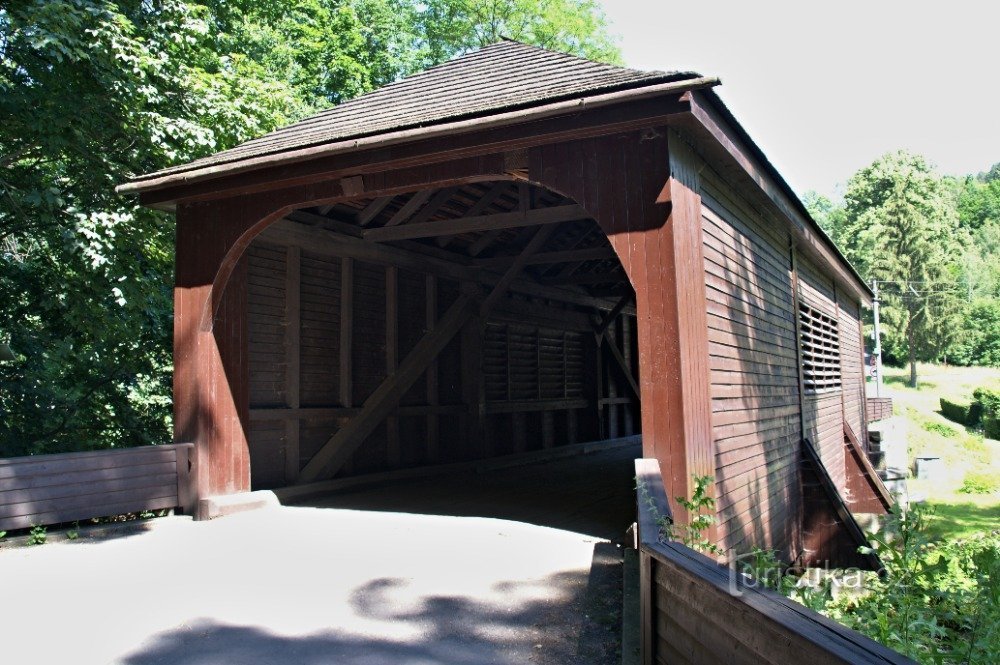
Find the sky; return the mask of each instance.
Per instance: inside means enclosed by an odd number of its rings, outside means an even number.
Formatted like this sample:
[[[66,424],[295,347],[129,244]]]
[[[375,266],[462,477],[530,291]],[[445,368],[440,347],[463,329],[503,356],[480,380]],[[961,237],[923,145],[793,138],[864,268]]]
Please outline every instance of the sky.
[[[633,68],[692,71],[720,77],[723,85],[715,90],[793,188],[801,195],[810,190],[839,198],[850,175],[884,153],[902,148],[925,155],[943,174],[962,175],[984,171],[1000,159],[1000,4],[990,0],[941,2],[884,0],[822,2],[773,0],[742,2],[731,0],[600,0],[620,43],[626,64]]]

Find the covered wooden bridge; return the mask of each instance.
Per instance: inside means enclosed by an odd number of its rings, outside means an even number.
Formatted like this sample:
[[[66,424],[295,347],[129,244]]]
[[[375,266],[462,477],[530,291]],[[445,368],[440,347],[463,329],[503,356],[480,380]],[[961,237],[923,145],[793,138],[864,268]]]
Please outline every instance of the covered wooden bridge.
[[[303,487],[350,477],[548,451],[641,433],[643,456],[658,459],[667,496],[689,494],[694,476],[711,476],[719,514],[714,540],[735,552],[757,545],[779,549],[789,560],[827,558],[856,549],[846,507],[857,501],[880,501],[876,486],[845,431],[865,440],[860,309],[871,294],[712,91],[717,81],[693,73],[637,72],[505,41],[423,72],[231,150],[140,178],[118,189],[140,195],[142,203],[177,213],[175,316],[175,440],[194,443],[194,500],[262,488]]]

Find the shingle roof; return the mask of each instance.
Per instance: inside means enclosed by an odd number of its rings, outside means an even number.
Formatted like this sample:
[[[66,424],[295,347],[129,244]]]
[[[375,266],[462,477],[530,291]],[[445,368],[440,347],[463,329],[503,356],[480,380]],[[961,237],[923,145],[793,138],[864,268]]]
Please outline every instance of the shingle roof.
[[[699,75],[688,72],[641,71],[601,63],[508,40],[504,40],[418,73],[231,149],[184,164],[139,177],[134,182],[323,144],[373,135],[547,103],[585,94],[610,92],[694,78]]]

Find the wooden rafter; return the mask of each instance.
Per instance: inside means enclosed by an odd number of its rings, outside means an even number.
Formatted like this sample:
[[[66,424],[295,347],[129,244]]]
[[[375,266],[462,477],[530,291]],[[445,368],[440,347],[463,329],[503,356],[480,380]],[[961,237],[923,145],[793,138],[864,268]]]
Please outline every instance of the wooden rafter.
[[[508,188],[508,182],[497,182],[478,199],[466,212],[463,216],[470,217],[482,215]],[[454,237],[454,235],[445,235],[436,240],[438,247],[445,247]]]
[[[393,227],[369,229],[363,232],[363,239],[378,242],[433,237],[449,234],[515,228],[540,225],[555,224],[587,218],[587,212],[579,205],[563,205],[524,212],[518,211],[452,219]]]
[[[468,246],[467,253],[471,258],[477,256],[494,244],[501,233],[503,229],[494,229],[487,232]],[[526,183],[519,183],[517,187],[518,197],[518,211],[525,215],[532,207],[532,202],[531,191]]]
[[[432,216],[440,211],[442,207],[448,203],[459,189],[458,187],[450,187],[439,191],[406,223],[413,224],[419,224],[428,221]]]
[[[302,210],[297,210],[291,212],[286,215],[285,219],[294,221],[327,231],[331,231],[351,237],[357,238],[361,238],[362,230],[354,225],[347,223],[325,216],[319,215]]]
[[[539,279],[540,283],[550,285],[572,285],[595,284],[602,284],[623,282],[627,281],[626,275],[618,269],[607,272],[574,274],[566,276],[561,276]]]
[[[413,194],[409,200],[394,214],[390,218],[385,224],[385,227],[393,227],[402,224],[412,217],[417,211],[430,197],[434,193],[433,190],[422,190]]]
[[[395,197],[393,196],[384,196],[375,199],[357,214],[356,220],[359,225],[364,226],[368,225]]]

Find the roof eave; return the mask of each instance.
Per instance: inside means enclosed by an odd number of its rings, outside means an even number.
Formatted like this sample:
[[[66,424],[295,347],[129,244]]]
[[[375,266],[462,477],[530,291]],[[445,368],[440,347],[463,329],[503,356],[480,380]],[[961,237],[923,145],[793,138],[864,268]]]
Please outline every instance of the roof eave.
[[[143,194],[167,188],[193,184],[240,173],[287,165],[315,159],[404,143],[411,141],[440,137],[515,124],[632,101],[665,95],[673,95],[717,86],[721,82],[715,77],[698,77],[677,81],[634,88],[608,93],[581,96],[567,100],[504,112],[485,115],[330,143],[168,174],[158,177],[141,177],[117,186],[115,191],[122,194]]]
[[[732,132],[754,163],[758,165],[764,176],[775,185],[779,199],[787,205],[778,205],[792,216],[792,220],[808,227],[833,254],[838,263],[846,269],[866,304],[870,306],[875,294],[860,274],[811,215],[796,193],[736,119],[718,95],[712,89],[695,93],[692,105],[692,112],[698,121],[705,125],[713,120],[705,115],[698,102],[702,100],[715,112]],[[731,153],[736,146],[724,146]],[[765,191],[769,195],[773,194]]]

